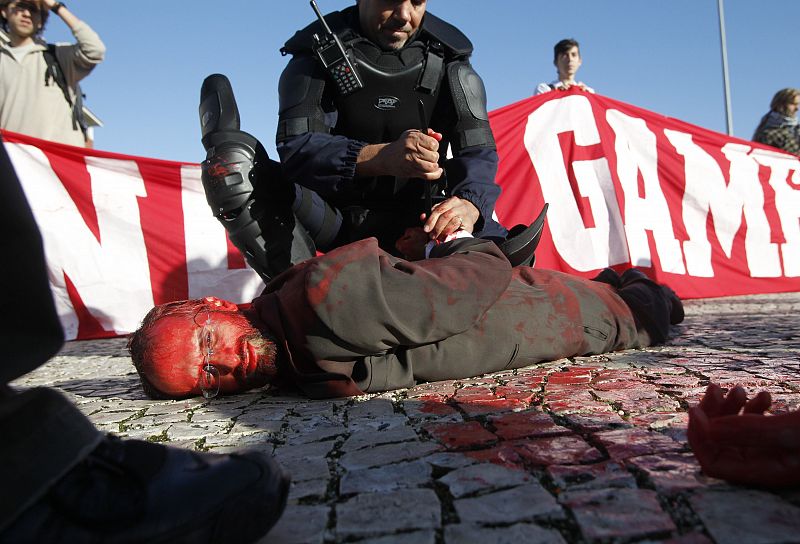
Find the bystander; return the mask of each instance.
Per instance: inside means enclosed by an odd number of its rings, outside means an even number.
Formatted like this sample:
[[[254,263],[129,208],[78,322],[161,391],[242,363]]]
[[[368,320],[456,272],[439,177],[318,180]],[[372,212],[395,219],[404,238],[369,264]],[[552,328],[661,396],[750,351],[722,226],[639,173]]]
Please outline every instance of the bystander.
[[[283,512],[289,488],[289,477],[269,455],[257,452],[218,454],[196,452],[144,441],[122,439],[100,433],[67,397],[53,389],[37,387],[18,389],[8,384],[45,363],[63,344],[63,333],[48,282],[41,235],[3,144],[0,139],[0,231],[9,234],[0,238],[0,251],[9,265],[0,268],[0,283],[10,287],[0,303],[0,310],[7,319],[0,331],[0,436],[4,437],[0,455],[0,543],[39,542],[252,542],[266,534]]]
[[[560,40],[554,47],[554,58],[553,62],[557,69],[558,79],[548,83],[540,83],[536,88],[535,94],[538,95],[554,90],[567,90],[572,87],[575,86],[587,92],[594,93],[594,89],[575,79],[576,74],[582,63],[579,45],[577,41],[571,38]]]
[[[753,141],[772,146],[796,155],[800,155],[800,125],[798,124],[797,113],[800,106],[800,89],[794,88],[786,88],[777,92],[772,99],[769,112],[763,116],[753,135]]]
[[[0,13],[1,21],[10,41],[7,45],[0,45],[0,128],[70,145],[85,146],[88,142],[82,115],[82,97],[79,84],[105,56],[105,46],[97,34],[84,22],[79,19],[63,4],[54,0],[0,0]],[[51,12],[57,14],[71,30],[76,40],[75,44],[48,44],[40,37]]]

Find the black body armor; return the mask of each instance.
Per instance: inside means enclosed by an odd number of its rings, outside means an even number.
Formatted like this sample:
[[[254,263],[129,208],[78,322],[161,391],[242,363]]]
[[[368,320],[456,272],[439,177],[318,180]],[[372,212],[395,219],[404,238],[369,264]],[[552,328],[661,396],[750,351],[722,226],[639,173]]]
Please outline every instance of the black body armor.
[[[310,67],[307,62],[313,62],[313,35],[324,31],[318,21],[296,33],[280,51],[307,58],[296,63],[294,74],[290,64],[281,81],[281,118],[278,129],[277,142],[308,132],[329,132],[371,144],[394,142],[407,129],[437,129],[446,122],[454,127],[440,144],[440,150],[446,150],[449,143],[457,150],[474,145],[494,147],[494,141],[488,124],[483,83],[467,62],[473,45],[458,29],[427,12],[417,35],[407,45],[396,51],[385,51],[354,31],[358,26],[357,9],[353,7],[326,15],[329,26],[340,37],[364,87],[346,96],[340,95],[332,83],[323,90],[315,85],[312,74],[321,70],[321,66]],[[421,202],[424,190],[430,185],[417,179],[358,179],[355,192],[330,199],[334,205],[344,206],[358,203],[374,209],[393,207],[398,202]],[[305,104],[325,103],[327,99],[338,114],[333,130]],[[446,180],[434,185],[434,194],[442,198]],[[451,95],[441,100],[443,92]],[[447,136],[453,136],[455,141],[448,141]],[[446,160],[443,152],[439,163]]]

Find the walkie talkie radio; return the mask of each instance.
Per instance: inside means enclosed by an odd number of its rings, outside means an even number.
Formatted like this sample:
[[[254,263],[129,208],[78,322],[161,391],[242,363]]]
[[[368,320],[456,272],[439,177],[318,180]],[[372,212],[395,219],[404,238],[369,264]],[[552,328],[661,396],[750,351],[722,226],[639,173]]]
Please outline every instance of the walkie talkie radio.
[[[310,4],[322,25],[325,32],[323,36],[313,34],[314,45],[313,50],[326,70],[330,75],[336,84],[340,95],[347,96],[363,88],[363,84],[356,71],[339,37],[332,32],[314,0],[310,0]]]

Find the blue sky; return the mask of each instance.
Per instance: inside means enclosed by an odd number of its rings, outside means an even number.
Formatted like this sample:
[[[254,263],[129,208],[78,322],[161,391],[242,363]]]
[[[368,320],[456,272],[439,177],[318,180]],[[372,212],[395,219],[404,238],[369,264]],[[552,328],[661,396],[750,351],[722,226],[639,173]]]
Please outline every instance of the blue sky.
[[[209,73],[222,72],[232,80],[242,118],[242,128],[259,137],[273,156],[277,111],[277,80],[287,60],[278,53],[283,43],[299,28],[312,21],[313,13],[306,0],[196,0],[188,2],[97,0],[69,0],[69,8],[98,31],[108,48],[106,60],[84,83],[88,105],[107,125],[96,132],[96,145],[100,149],[127,154],[198,163],[205,156],[199,140],[197,109],[201,82]],[[476,46],[472,62],[486,83],[490,110],[529,97],[537,83],[555,79],[551,48],[560,38],[573,37],[582,43],[583,65],[578,76],[600,94],[720,132],[726,131],[716,0],[579,0],[563,1],[517,0],[429,0],[427,9],[461,28]],[[748,139],[776,90],[786,87],[800,87],[800,57],[797,46],[798,0],[725,0],[734,135]],[[45,35],[50,42],[73,40],[62,21],[52,17]],[[317,0],[324,13],[351,5],[354,0]]]

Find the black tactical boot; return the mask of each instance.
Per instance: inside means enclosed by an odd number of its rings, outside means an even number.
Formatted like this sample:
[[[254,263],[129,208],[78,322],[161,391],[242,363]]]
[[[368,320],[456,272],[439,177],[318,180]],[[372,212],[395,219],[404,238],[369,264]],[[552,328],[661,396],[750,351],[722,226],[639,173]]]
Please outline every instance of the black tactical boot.
[[[298,225],[291,211],[294,198],[294,185],[283,182],[279,163],[270,159],[266,151],[256,138],[240,130],[240,118],[234,95],[229,81],[224,75],[214,74],[205,79],[202,86],[199,111],[201,126],[202,141],[208,157],[202,164],[202,181],[208,202],[215,216],[225,228],[231,241],[245,257],[249,265],[267,281],[292,265],[316,255],[313,244],[304,229]]]
[[[135,543],[160,543],[253,542],[268,532],[284,511],[289,487],[289,477],[269,456],[253,452],[225,455],[194,452],[148,442],[107,437],[96,449],[55,484],[41,499],[26,510],[0,535],[0,542],[28,543],[76,542]]]

